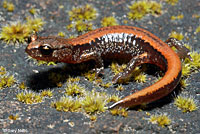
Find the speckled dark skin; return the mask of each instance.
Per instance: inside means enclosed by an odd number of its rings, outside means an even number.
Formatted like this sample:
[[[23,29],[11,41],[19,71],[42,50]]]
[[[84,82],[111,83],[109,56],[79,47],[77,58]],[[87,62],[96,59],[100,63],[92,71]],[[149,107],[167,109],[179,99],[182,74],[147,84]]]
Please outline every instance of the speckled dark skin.
[[[73,39],[66,39],[55,37],[42,37],[32,36],[32,42],[27,46],[26,51],[30,56],[39,60],[52,61],[70,63],[74,64],[84,62],[90,60],[95,60],[96,64],[97,75],[104,69],[103,60],[106,59],[117,59],[117,58],[129,60],[127,67],[124,72],[120,73],[113,78],[113,83],[117,83],[119,79],[124,79],[130,76],[135,67],[141,64],[146,63],[154,64],[160,67],[165,73],[164,77],[159,81],[152,85],[144,89],[126,97],[109,107],[121,106],[128,107],[145,103],[151,102],[159,99],[167,95],[176,87],[179,82],[181,75],[181,63],[178,54],[182,58],[188,55],[188,50],[177,40],[172,38],[166,41],[171,46],[176,46],[178,55],[166,44],[157,37],[151,33],[143,29],[138,28],[129,26],[112,26],[114,27],[109,27],[97,29],[88,33]]]

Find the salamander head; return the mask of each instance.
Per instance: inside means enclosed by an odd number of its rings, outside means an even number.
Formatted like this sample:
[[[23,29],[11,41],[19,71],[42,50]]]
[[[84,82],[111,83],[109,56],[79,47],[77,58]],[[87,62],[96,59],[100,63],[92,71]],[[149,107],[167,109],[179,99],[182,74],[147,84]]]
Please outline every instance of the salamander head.
[[[27,47],[25,51],[32,57],[38,60],[49,61],[60,62],[73,63],[72,58],[73,46],[68,44],[67,45],[67,40],[65,39],[60,38],[56,37],[37,37],[36,35],[32,35],[31,37],[31,41]]]

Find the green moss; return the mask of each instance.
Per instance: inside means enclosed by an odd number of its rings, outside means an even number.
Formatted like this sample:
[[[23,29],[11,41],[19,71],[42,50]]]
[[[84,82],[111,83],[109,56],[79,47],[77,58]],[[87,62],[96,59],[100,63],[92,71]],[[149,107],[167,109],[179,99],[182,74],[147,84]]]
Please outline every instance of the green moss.
[[[87,72],[83,74],[82,75],[87,78],[90,82],[92,82],[96,80],[96,75],[95,77],[96,73],[94,72],[88,71],[90,72]]]
[[[111,82],[106,82],[108,83],[101,83],[100,86],[106,88],[108,88],[113,85]]]
[[[182,40],[184,38],[183,34],[179,33],[175,31],[172,31],[170,34],[171,39],[172,38],[175,38],[179,40]]]
[[[69,12],[69,17],[71,22],[72,23],[66,26],[66,27],[68,30],[72,28],[74,28],[79,32],[86,32],[92,30],[93,24],[90,22],[95,19],[96,19],[97,13],[96,11],[91,5],[87,4],[76,8],[74,8],[70,11]]]
[[[67,80],[68,84],[69,83],[79,82],[80,80],[80,78],[79,77],[75,77],[75,78],[70,76]]]
[[[3,89],[4,88],[13,86],[16,81],[13,75],[9,76],[4,76],[0,77],[0,89]]]
[[[25,92],[18,93],[17,96],[17,100],[27,104],[40,103],[43,101],[43,97],[41,96],[39,95],[41,94],[37,94],[33,92],[23,91]]]
[[[31,58],[32,59],[36,62],[38,66],[42,65],[46,65],[48,66],[55,65],[53,66],[57,65],[55,62],[51,61],[50,62],[46,61],[38,60]]]
[[[165,114],[161,114],[159,115],[152,115],[149,120],[151,122],[154,124],[158,124],[159,126],[163,127],[167,126],[171,124],[171,119],[169,118],[170,117]]]
[[[41,96],[43,97],[47,96],[45,97],[52,97],[53,95],[53,91],[49,90],[44,90],[41,92]]]
[[[156,15],[161,14],[162,10],[162,8],[161,4],[158,3],[154,1],[152,1],[148,4],[150,4],[150,12],[152,15]]]
[[[2,66],[0,66],[0,78],[3,74],[4,76],[7,72],[6,73],[6,68],[5,68]]]
[[[142,83],[146,82],[146,75],[143,73],[142,72],[141,68],[140,70],[139,67],[136,67],[133,72],[133,76],[135,81],[138,82],[142,82]]]
[[[79,85],[75,83],[71,83],[73,84],[68,84],[65,90],[66,92],[65,93],[70,96],[83,96],[85,93],[85,89]]]
[[[64,32],[60,32],[59,31],[58,36],[63,37],[65,37],[65,33]]]
[[[177,16],[171,16],[171,20],[179,20],[184,18],[184,16],[185,15],[181,14]]]
[[[31,8],[30,10],[29,8],[29,13],[33,15],[37,14],[36,13],[36,9],[35,8]]]
[[[122,115],[120,116],[127,117],[128,115],[128,113],[125,108],[115,108],[111,110],[110,109],[110,113],[115,116],[118,115]]]
[[[114,17],[110,16],[112,17],[105,17],[101,20],[101,24],[104,28],[105,27],[111,26],[118,25],[117,21]]]
[[[95,115],[91,115],[90,118],[91,121],[96,121],[97,120],[97,116]]]
[[[24,82],[21,82],[18,86],[21,90],[22,88],[22,90],[27,89],[27,88]]]
[[[165,0],[168,4],[173,5],[173,6],[177,4],[179,0]]]
[[[90,114],[101,113],[99,112],[104,112],[106,108],[105,109],[106,101],[106,95],[103,93],[96,92],[92,91],[93,92],[89,92],[85,97],[82,102],[82,106],[86,113]]]
[[[182,88],[186,88],[189,84],[188,83],[186,78],[185,80],[182,76],[182,80],[181,78],[180,83]]]
[[[194,51],[190,53],[190,55],[192,59],[192,61],[190,61],[186,59],[188,61],[186,62],[190,62],[189,63],[192,67],[195,71],[196,70],[200,68],[200,53]]]
[[[117,88],[115,89],[118,91],[123,91],[124,90],[124,86],[123,88],[122,84],[119,84]]]
[[[3,8],[4,8],[9,12],[13,12],[15,8],[14,4],[5,0],[3,2]]]
[[[72,24],[67,25],[66,28],[68,30],[72,29],[74,26],[74,24],[70,23]]]
[[[77,77],[74,78],[70,76],[67,80],[68,84],[69,83],[79,82],[81,80],[79,79],[81,78]]]
[[[181,112],[191,112],[197,110],[198,107],[197,106],[196,101],[195,103],[194,98],[190,97],[178,96],[175,100],[174,104],[180,109],[183,111]]]
[[[91,31],[92,29],[92,23],[85,22],[80,20],[81,21],[76,21],[75,23],[75,27],[78,32]]]
[[[118,64],[113,62],[110,67],[111,67],[112,72],[116,75],[119,73],[123,72],[123,70],[128,66],[126,64],[122,64],[121,66]]]
[[[40,31],[45,23],[42,18],[35,18],[27,17],[26,21],[28,22],[26,23],[29,28],[30,29],[32,30],[30,31],[35,31],[36,32]]]
[[[55,101],[51,103],[51,107],[55,108],[56,110],[60,111],[69,112],[67,111],[75,112],[79,111],[81,107],[81,104],[79,100],[74,100],[69,98],[65,96],[64,96],[62,97],[61,97],[59,101]]]
[[[161,14],[161,8],[162,8],[161,4],[158,3],[153,1],[140,1],[133,3],[130,7],[129,5],[130,12],[128,14],[128,18],[133,20],[137,19],[141,19],[148,14],[152,14],[153,15],[157,14]]]
[[[25,24],[23,24],[20,22],[16,22],[12,23],[7,25],[8,26],[3,26],[1,30],[0,37],[0,39],[4,41],[8,44],[11,42],[15,43],[19,42],[20,43],[24,43],[28,38],[31,33],[31,29]]]
[[[107,100],[108,104],[110,102],[116,102],[120,100],[120,97],[116,95],[110,95],[108,99]]]
[[[196,33],[199,33],[200,31],[200,27],[199,25],[196,29]]]
[[[8,118],[11,120],[18,120],[19,119],[19,115],[18,114],[14,115],[12,114],[11,116],[10,114]]]
[[[182,66],[182,76],[185,77],[189,76],[193,71],[198,71],[198,70],[200,67],[200,53],[194,51],[190,53],[190,55],[192,59],[193,60],[190,60],[187,58],[183,61]]]
[[[96,10],[91,6],[91,5],[87,4],[86,5],[75,8],[74,8],[68,13],[71,21],[74,20],[78,21],[79,20],[88,20],[88,21],[92,20],[96,18],[97,14]]]

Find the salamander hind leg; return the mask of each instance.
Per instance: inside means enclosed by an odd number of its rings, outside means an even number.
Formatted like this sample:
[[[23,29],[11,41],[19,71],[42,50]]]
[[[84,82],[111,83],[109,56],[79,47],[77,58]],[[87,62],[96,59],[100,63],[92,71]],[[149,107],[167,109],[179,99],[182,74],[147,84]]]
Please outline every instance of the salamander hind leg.
[[[175,38],[169,38],[169,39],[165,41],[170,47],[175,47],[176,48],[176,52],[180,58],[181,59],[189,58],[191,61],[192,59],[190,56],[190,52],[189,54],[190,50],[184,46],[183,42],[182,42]]]
[[[114,83],[114,84],[124,80],[130,77],[134,69],[138,66],[144,63],[148,63],[149,61],[149,59],[147,54],[146,52],[138,56],[133,57],[128,64],[124,71],[118,74],[113,77],[112,83]]]

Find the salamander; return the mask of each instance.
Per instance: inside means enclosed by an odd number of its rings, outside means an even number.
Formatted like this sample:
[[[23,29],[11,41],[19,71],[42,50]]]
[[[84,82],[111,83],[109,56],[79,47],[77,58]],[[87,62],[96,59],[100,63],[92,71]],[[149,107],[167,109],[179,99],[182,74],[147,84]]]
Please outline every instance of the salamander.
[[[59,37],[48,36],[46,37],[39,37],[35,35],[32,36],[30,44],[26,47],[26,52],[32,57],[39,60],[60,62],[69,63],[75,64],[84,62],[90,60],[94,60],[96,64],[96,74],[98,75],[103,72],[104,66],[103,60],[108,59],[119,59],[129,60],[127,66],[123,72],[118,74],[113,78],[112,82],[116,83],[130,76],[133,70],[138,66],[142,64],[147,63],[153,64],[157,66],[166,73],[159,81],[154,84],[141,90],[134,93],[123,98],[119,101],[110,106],[109,108],[119,107],[129,107],[141,104],[146,103],[152,102],[161,98],[167,95],[172,92],[179,82],[181,77],[181,71],[182,71],[180,58],[188,57],[188,49],[184,47],[182,43],[175,39],[171,38],[165,42],[164,42],[156,36],[144,29],[130,26],[111,26],[97,29],[84,34],[72,39],[66,39]],[[177,47],[177,53],[172,50],[171,46]]]

